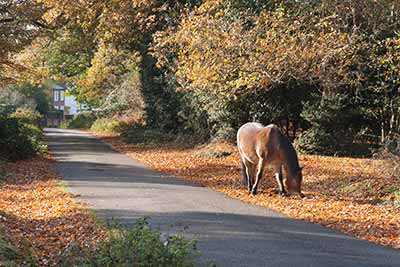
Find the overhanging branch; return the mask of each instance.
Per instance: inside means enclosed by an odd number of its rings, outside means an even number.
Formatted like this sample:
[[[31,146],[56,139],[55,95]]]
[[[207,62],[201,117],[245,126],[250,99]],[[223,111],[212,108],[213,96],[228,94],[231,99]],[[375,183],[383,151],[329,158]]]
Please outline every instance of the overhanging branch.
[[[15,20],[15,18],[3,18],[5,19],[0,19],[0,23],[8,23],[16,21]]]
[[[31,23],[38,27],[50,30],[53,30],[54,28],[46,24],[36,20],[32,20],[31,22],[33,22]]]

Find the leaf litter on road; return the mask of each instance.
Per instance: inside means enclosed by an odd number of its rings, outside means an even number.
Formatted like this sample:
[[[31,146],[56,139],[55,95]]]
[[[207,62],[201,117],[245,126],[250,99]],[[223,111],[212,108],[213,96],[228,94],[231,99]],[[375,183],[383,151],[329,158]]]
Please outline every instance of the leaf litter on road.
[[[299,155],[300,162],[306,166],[303,171],[303,190],[306,196],[303,200],[297,196],[283,197],[276,194],[276,186],[271,170],[266,170],[260,185],[260,192],[254,197],[249,195],[241,184],[239,158],[233,146],[221,143],[215,143],[205,148],[201,147],[189,148],[174,144],[149,145],[126,144],[117,136],[103,136],[104,140],[112,145],[115,149],[141,161],[148,166],[162,172],[206,186],[222,192],[229,196],[245,201],[252,204],[259,205],[279,211],[293,218],[314,222],[333,229],[339,230],[350,235],[395,248],[400,248],[400,175],[396,169],[390,167],[385,160],[354,158],[346,158],[306,155]],[[229,152],[222,157],[205,156],[204,149],[224,150]]]
[[[37,258],[40,266],[54,266],[54,262],[60,252],[72,242],[85,243],[94,242],[102,237],[103,229],[97,226],[94,218],[86,208],[85,203],[78,201],[61,186],[53,167],[53,161],[50,156],[38,156],[30,160],[18,161],[14,163],[5,163],[4,168],[6,174],[0,189],[0,222],[16,247],[22,248],[26,241]]]

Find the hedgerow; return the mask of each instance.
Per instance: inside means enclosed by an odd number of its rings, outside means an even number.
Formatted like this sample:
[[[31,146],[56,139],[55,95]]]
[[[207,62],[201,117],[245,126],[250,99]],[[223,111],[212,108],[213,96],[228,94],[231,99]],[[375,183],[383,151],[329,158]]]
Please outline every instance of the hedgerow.
[[[9,160],[16,160],[28,158],[40,152],[44,152],[46,150],[46,146],[42,141],[42,130],[39,126],[39,120],[41,117],[38,112],[27,109],[19,109],[15,110],[15,108],[10,106],[0,106],[0,159]]]

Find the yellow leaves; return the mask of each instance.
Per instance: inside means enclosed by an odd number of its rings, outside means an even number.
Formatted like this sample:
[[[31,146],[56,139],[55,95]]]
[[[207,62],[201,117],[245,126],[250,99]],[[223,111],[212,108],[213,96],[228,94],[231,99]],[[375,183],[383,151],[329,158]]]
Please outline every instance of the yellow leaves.
[[[223,10],[220,10],[216,12],[215,15],[216,18],[222,17],[224,14]]]
[[[333,25],[333,20],[325,20],[322,27],[316,24],[321,18],[304,15],[295,17],[288,11],[283,8],[272,9],[265,9],[258,14],[242,12],[238,17],[232,18],[231,13],[235,12],[218,2],[206,1],[199,8],[195,9],[185,17],[177,27],[170,28],[162,34],[158,34],[154,44],[155,54],[159,61],[159,65],[170,69],[172,74],[177,74],[178,82],[184,90],[201,91],[219,90],[224,93],[232,92],[240,88],[264,88],[268,89],[271,84],[283,83],[288,80],[329,80],[346,82],[352,77],[348,74],[354,59],[354,45],[357,40]],[[169,62],[167,58],[175,58]]]

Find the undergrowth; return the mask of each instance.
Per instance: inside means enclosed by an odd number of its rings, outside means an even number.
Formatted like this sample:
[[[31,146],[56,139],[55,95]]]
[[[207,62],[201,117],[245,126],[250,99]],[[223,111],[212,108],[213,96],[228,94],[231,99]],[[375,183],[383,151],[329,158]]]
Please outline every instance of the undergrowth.
[[[195,241],[187,241],[182,237],[177,235],[171,236],[164,240],[161,237],[160,232],[151,229],[146,219],[142,219],[137,221],[135,225],[129,229],[118,227],[110,229],[106,240],[99,242],[92,247],[88,246],[82,246],[76,243],[70,244],[62,253],[57,263],[58,267],[93,267],[97,266],[110,267],[144,266],[149,267],[155,266],[174,267],[190,267],[195,266],[197,254]]]
[[[27,244],[28,243],[24,243],[22,249],[20,249],[11,244],[10,240],[6,235],[2,228],[0,231],[0,266],[7,267],[17,267],[21,266],[28,267],[34,267],[38,266],[38,262],[33,255],[31,250]]]

